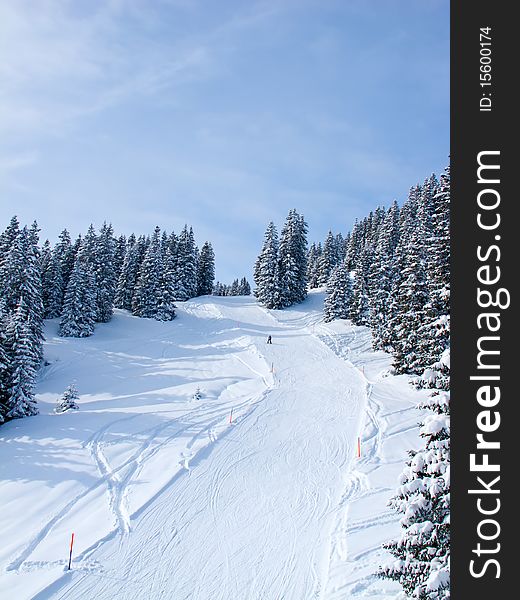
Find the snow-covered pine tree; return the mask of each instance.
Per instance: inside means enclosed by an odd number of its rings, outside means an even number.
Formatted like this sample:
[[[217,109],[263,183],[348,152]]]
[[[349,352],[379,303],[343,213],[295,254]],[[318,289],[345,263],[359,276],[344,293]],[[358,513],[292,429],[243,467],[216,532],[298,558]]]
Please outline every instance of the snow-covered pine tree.
[[[88,337],[94,332],[96,313],[96,300],[95,279],[86,255],[89,249],[88,245],[82,245],[78,252],[65,295],[59,330],[59,335],[63,337]]]
[[[9,372],[8,395],[6,405],[5,420],[35,415],[38,411],[33,391],[36,374],[40,361],[40,357],[35,347],[31,323],[31,315],[29,307],[22,295],[17,306],[7,323],[6,334],[8,350]]]
[[[16,215],[11,218],[9,225],[0,235],[0,297],[2,297],[5,290],[6,284],[4,269],[8,265],[6,265],[8,254],[13,244],[19,233],[20,227],[17,216]]]
[[[283,226],[279,248],[279,274],[281,298],[281,307],[287,307],[303,301],[307,294],[307,224],[302,216],[297,213],[295,209],[291,209]]]
[[[113,230],[112,225],[104,222],[98,234],[95,239],[95,244],[93,250],[92,262],[94,265],[94,271],[96,286],[96,322],[107,322],[112,318],[114,300],[117,282],[116,277],[116,272],[114,264],[115,257],[116,243],[113,236]]]
[[[360,226],[359,222],[356,218],[351,232],[349,232],[348,240],[346,240],[345,245],[345,258],[349,271],[354,271],[355,261],[358,253],[361,247],[361,243],[359,234]]]
[[[0,276],[0,296],[4,302],[5,310],[9,314],[15,311],[20,299],[20,291],[24,277],[24,270],[28,255],[28,232],[26,227],[23,229],[16,228],[16,235],[12,240],[9,248],[5,249]],[[11,225],[14,225],[12,220]]]
[[[41,247],[40,252],[40,269],[42,273],[42,277],[45,271],[50,259],[52,248],[49,240],[47,238]]]
[[[369,325],[372,332],[373,348],[388,351],[392,351],[389,322],[392,299],[392,287],[395,274],[395,249],[397,245],[399,232],[398,221],[399,212],[398,203],[394,201],[391,207],[387,212],[381,225],[376,245],[374,259],[369,269],[369,278],[371,291]]]
[[[64,293],[63,286],[62,265],[55,247],[49,254],[45,261],[42,261],[42,297],[44,308],[44,316],[49,319],[56,318],[61,315]]]
[[[352,295],[352,286],[350,274],[347,268],[346,262],[343,261],[333,269],[327,283],[327,295],[324,304],[324,319],[326,323],[335,319],[346,319],[350,318]]]
[[[78,392],[73,382],[66,389],[61,397],[58,401],[55,410],[56,413],[62,413],[66,412],[70,410],[78,410],[79,406],[76,402],[79,398]]]
[[[432,206],[431,215],[431,227],[427,245],[426,267],[428,288],[430,301],[426,307],[426,314],[425,323],[421,330],[421,335],[423,342],[426,369],[416,383],[421,387],[433,387],[446,390],[449,388],[450,308],[450,169],[448,165],[438,184],[433,177],[428,181],[429,193],[429,200]]]
[[[34,222],[30,229],[25,226],[17,233],[7,254],[3,265],[1,297],[3,301],[6,313],[10,315],[16,310],[23,297],[27,312],[30,340],[33,352],[41,359],[43,352],[42,348],[43,338],[43,312],[40,262],[40,254],[38,246],[38,225]]]
[[[176,307],[174,303],[176,298],[177,288],[177,270],[175,257],[171,248],[168,244],[162,244],[162,272],[160,277],[159,290],[159,299],[156,312],[154,318],[159,321],[170,321],[174,319],[176,315],[175,309]]]
[[[369,279],[368,275],[371,262],[372,253],[371,249],[364,248],[358,255],[355,263],[353,289],[352,290],[352,298],[350,308],[350,317],[353,323],[357,325],[367,325],[369,318],[370,294],[369,285]]]
[[[238,295],[245,296],[251,295],[251,288],[249,283],[246,278],[247,277],[243,277],[240,281],[238,293]]]
[[[42,299],[42,286],[41,259],[39,245],[39,231],[36,220],[28,230],[24,227],[22,233],[22,237],[27,230],[27,253],[24,267],[22,284],[20,288],[20,297],[24,298],[28,306],[28,314],[30,334],[30,342],[32,346],[32,350],[37,358],[37,363],[36,368],[38,369],[43,358],[43,345],[44,337],[43,333],[44,317],[44,311]]]
[[[132,311],[132,301],[139,272],[141,253],[141,249],[137,243],[135,235],[131,234],[128,238],[126,246],[125,254],[121,268],[116,288],[116,293],[114,299],[114,307]],[[144,238],[141,236],[141,244],[144,244]]]
[[[395,276],[392,283],[392,301],[390,309],[391,315],[389,323],[392,337],[391,344],[393,349],[395,373],[404,373],[421,374],[425,367],[425,358],[421,348],[421,337],[420,330],[426,319],[426,306],[429,300],[426,277],[424,232],[419,212],[421,188],[418,186],[411,189],[408,199],[401,209],[400,220],[400,238],[395,255],[396,263]]]
[[[63,303],[66,290],[74,265],[75,259],[81,242],[81,238],[73,246],[71,242],[71,238],[67,229],[64,229],[60,234],[57,242],[53,249],[53,253],[59,262],[62,282],[61,287],[62,296],[59,305],[61,310]]]
[[[167,240],[167,250],[169,258],[169,269],[171,269],[171,281],[173,297],[175,301],[184,301],[188,299],[188,292],[184,285],[180,265],[180,254],[179,237],[172,231]]]
[[[7,325],[7,315],[4,304],[0,297],[0,424],[4,422],[7,411],[7,404],[9,393],[9,389],[10,373],[6,331]]]
[[[338,255],[339,255],[336,236],[329,230],[323,246],[323,249],[318,264],[318,271],[317,275],[318,283],[318,287],[326,285],[333,270],[338,263]]]
[[[215,255],[211,243],[206,240],[201,249],[198,263],[197,280],[197,287],[198,285],[197,294],[199,296],[206,295],[210,295],[212,292],[215,276]]]
[[[394,275],[392,280],[387,322],[388,326],[386,335],[389,348],[391,348],[394,359],[394,367],[397,373],[406,373],[408,365],[406,357],[408,347],[414,343],[415,332],[419,321],[412,317],[410,322],[404,323],[405,319],[409,319],[415,303],[414,299],[410,297],[414,279],[412,275],[414,271],[413,265],[418,266],[420,274],[424,275],[424,264],[422,257],[424,248],[420,242],[420,248],[416,247],[417,242],[418,226],[417,211],[420,186],[411,187],[406,201],[399,211],[399,240],[394,253]],[[422,294],[418,301],[421,307],[419,315],[422,321],[424,314],[423,308],[427,298]],[[417,357],[417,347],[413,350],[415,354],[413,358],[414,362]],[[406,305],[409,299],[412,305]]]
[[[230,288],[229,295],[234,296],[238,296],[239,294],[239,280],[237,279],[235,279],[232,283]]]
[[[319,269],[320,259],[322,254],[322,250],[321,243],[312,243],[309,250],[307,260],[307,279],[309,288],[312,289],[319,287]]]
[[[335,239],[336,255],[336,259],[335,264],[337,265],[345,259],[345,239],[340,232],[336,234]]]
[[[273,222],[270,222],[265,233],[263,246],[255,264],[254,277],[256,288],[254,292],[255,297],[264,305],[268,308],[281,308],[281,290],[278,263],[279,263],[278,236],[277,230]]]
[[[192,227],[188,228],[186,224],[178,237],[177,268],[177,276],[179,283],[179,295],[184,289],[185,293],[185,297],[179,297],[178,300],[185,300],[197,296],[197,254],[193,231]]]
[[[420,434],[424,441],[424,447],[417,452],[409,452],[410,457],[401,476],[400,486],[389,505],[403,515],[401,519],[402,532],[400,538],[383,546],[396,558],[380,569],[379,575],[399,582],[408,596],[422,600],[442,600],[450,598],[450,439],[449,394],[442,392],[432,396],[429,402],[418,407],[430,409],[434,413],[426,417],[420,428]]]
[[[113,264],[115,273],[116,288],[117,290],[117,282],[121,273],[122,267],[126,252],[127,244],[127,240],[125,235],[120,235],[115,242],[115,247],[114,260]]]
[[[1,254],[0,259],[0,315],[3,331],[1,343],[2,347],[0,395],[3,407],[0,411],[4,420],[35,414],[37,410],[32,391],[35,377],[43,356],[43,312],[41,274],[41,256],[38,244],[38,227],[35,221],[30,229],[25,225],[21,230],[17,218],[13,217],[8,227],[0,237]]]
[[[134,315],[146,318],[155,318],[157,313],[157,309],[160,302],[160,286],[162,278],[163,264],[163,258],[161,250],[161,229],[157,226],[154,231],[149,245],[140,268],[138,279],[132,304],[132,311]]]

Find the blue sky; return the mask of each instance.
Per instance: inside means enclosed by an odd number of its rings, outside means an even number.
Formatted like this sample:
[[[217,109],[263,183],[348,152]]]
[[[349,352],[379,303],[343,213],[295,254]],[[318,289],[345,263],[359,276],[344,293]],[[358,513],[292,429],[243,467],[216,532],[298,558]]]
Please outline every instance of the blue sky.
[[[117,233],[150,233],[155,225],[178,232],[185,223],[193,225],[199,245],[211,239],[217,256],[217,277],[224,281],[250,274],[269,219],[281,225],[293,206],[308,219],[310,241],[323,239],[329,229],[345,232],[377,206],[405,200],[409,188],[434,172],[440,175],[449,160],[449,0],[441,0],[91,0],[0,0],[0,226],[3,230],[14,213],[25,223],[37,219],[44,237],[54,240],[65,226],[75,236],[93,223],[97,228],[105,220],[112,222]]]

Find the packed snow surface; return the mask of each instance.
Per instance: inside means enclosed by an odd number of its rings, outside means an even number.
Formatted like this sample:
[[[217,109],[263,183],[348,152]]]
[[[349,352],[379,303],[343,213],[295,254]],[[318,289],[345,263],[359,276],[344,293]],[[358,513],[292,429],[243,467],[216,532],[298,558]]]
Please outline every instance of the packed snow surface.
[[[168,324],[135,317],[117,310],[111,323],[98,325],[91,339],[58,338],[56,321],[46,322],[45,365],[36,389],[41,415],[1,426],[0,597],[19,599],[111,599],[286,600],[368,598],[377,599],[400,598],[400,586],[373,576],[379,565],[389,557],[380,545],[399,534],[399,517],[387,507],[410,448],[420,447],[417,424],[423,416],[413,407],[427,395],[411,388],[406,377],[388,376],[390,356],[370,350],[370,331],[340,320],[326,325],[322,319],[323,293],[311,293],[303,304],[283,311],[266,311],[250,297],[204,297],[178,304],[178,317]],[[56,402],[71,382],[78,388],[80,410],[54,414]],[[72,532],[74,536],[71,570],[67,570]],[[274,343],[265,344],[270,333]]]

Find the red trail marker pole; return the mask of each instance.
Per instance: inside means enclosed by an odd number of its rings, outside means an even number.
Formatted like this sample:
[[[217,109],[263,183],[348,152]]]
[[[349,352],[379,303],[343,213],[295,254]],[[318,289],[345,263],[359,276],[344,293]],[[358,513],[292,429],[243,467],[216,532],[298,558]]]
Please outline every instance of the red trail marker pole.
[[[73,548],[74,538],[74,533],[72,533],[71,537],[70,548],[69,557],[68,570],[71,570],[71,561]]]
[[[229,423],[232,423],[233,409],[231,409],[229,420]]]
[[[357,443],[357,458],[360,458],[361,454],[361,450],[360,439],[358,436]]]

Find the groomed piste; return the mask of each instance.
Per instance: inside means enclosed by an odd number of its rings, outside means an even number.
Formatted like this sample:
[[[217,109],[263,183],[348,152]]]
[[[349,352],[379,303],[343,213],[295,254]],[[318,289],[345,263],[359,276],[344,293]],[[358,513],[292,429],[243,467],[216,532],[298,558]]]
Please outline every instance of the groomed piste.
[[[36,389],[41,415],[2,426],[0,597],[23,599],[107,599],[288,600],[399,597],[399,585],[373,576],[385,556],[380,544],[399,534],[398,516],[387,506],[410,448],[419,447],[417,403],[429,394],[412,389],[406,376],[389,376],[391,356],[371,350],[369,330],[343,321],[322,323],[323,292],[312,292],[302,304],[283,311],[263,309],[252,297],[203,297],[178,304],[176,320],[166,323],[137,318],[119,309],[110,323],[99,325],[91,339],[58,338],[56,319],[46,322],[45,358],[47,362]],[[54,414],[56,401],[71,382],[79,391],[79,410]],[[71,534],[75,533],[71,569],[67,570]]]

